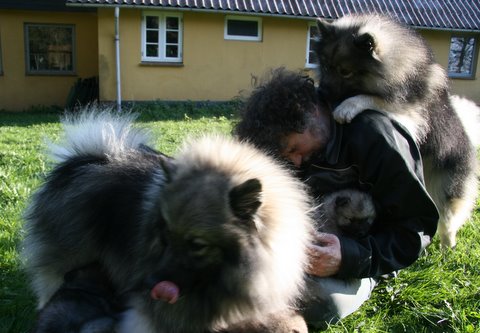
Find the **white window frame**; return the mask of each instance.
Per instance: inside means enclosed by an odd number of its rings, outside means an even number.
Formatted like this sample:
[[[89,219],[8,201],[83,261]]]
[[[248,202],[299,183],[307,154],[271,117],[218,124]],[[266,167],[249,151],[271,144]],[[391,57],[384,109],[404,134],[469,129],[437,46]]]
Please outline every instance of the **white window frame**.
[[[183,62],[183,16],[181,13],[177,13],[153,11],[144,11],[142,14],[142,22],[141,31],[142,35],[141,56],[141,60],[145,62],[162,62],[179,63]],[[166,17],[175,17],[179,19],[178,36],[178,57],[168,57],[165,52],[167,44],[165,38],[167,30],[166,27]],[[147,30],[146,25],[147,23],[146,16],[154,16],[158,17],[159,23],[159,39],[158,43],[159,49],[159,55],[155,57],[147,56]]]
[[[310,58],[310,52],[314,52],[312,43],[312,39],[310,38],[311,34],[311,28],[318,29],[317,26],[316,22],[310,22],[308,25],[306,40],[306,53],[305,64],[305,68],[309,68],[313,69],[317,67],[317,65],[318,64],[309,62]]]
[[[469,34],[453,34],[450,39],[449,53],[447,70],[449,78],[456,79],[475,79],[476,73],[476,64],[478,60],[478,56],[479,44],[480,40],[477,36]],[[469,72],[464,72],[458,73],[450,70],[450,65],[452,53],[452,38],[473,38],[473,44],[471,50],[470,48],[471,55]]]
[[[225,15],[224,30],[224,39],[227,40],[250,41],[262,41],[262,17],[250,17],[234,15]],[[228,20],[245,21],[257,21],[257,36],[233,35],[228,34]]]

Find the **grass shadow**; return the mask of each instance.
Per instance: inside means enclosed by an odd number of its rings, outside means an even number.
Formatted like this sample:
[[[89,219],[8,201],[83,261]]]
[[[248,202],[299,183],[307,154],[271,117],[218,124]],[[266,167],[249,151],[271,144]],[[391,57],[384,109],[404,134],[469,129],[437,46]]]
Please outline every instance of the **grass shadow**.
[[[28,332],[31,328],[36,316],[35,298],[28,285],[25,273],[18,268],[12,268],[14,269],[3,270],[0,274],[1,289],[0,290],[0,332],[11,333]]]
[[[122,112],[129,113],[135,113],[139,115],[137,121],[141,122],[162,121],[176,121],[195,120],[205,118],[224,118],[230,120],[236,119],[243,103],[237,99],[229,101],[218,102],[212,101],[180,101],[176,102],[160,101],[126,102],[122,104]],[[65,112],[74,113],[89,107],[88,106],[66,111],[59,107],[54,106],[50,107],[37,106],[24,111],[15,112],[0,110],[0,127],[5,126],[15,126],[26,127],[34,125],[44,124],[57,123]],[[103,103],[98,107],[101,109],[108,109],[115,113],[115,105],[112,103]]]
[[[58,123],[62,112],[61,110],[53,108],[43,108],[40,110],[31,110],[16,112],[0,111],[0,127],[11,126],[23,127],[27,127],[35,125],[46,124]]]
[[[140,114],[138,121],[142,122],[157,121],[176,121],[195,120],[205,118],[216,118],[237,119],[239,110],[242,106],[242,102],[238,100],[233,100],[224,102],[202,101],[169,102],[161,101],[126,103],[123,109],[129,111]]]

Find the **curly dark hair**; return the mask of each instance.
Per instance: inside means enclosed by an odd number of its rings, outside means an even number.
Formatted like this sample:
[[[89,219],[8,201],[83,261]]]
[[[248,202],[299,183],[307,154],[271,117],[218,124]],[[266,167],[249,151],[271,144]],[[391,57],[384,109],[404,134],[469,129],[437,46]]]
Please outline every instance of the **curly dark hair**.
[[[274,70],[257,85],[240,111],[240,119],[233,129],[233,134],[239,138],[250,142],[259,148],[277,155],[282,149],[282,140],[289,134],[293,132],[301,133],[306,129],[309,115],[315,111],[315,106],[319,103],[313,79],[298,72],[289,71],[282,67]]]

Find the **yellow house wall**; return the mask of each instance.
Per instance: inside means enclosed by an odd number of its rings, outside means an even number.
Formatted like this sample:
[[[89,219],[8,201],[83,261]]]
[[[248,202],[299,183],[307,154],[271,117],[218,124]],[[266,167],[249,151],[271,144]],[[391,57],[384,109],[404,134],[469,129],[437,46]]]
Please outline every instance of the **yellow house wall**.
[[[81,13],[32,11],[0,10],[0,33],[3,68],[3,75],[0,75],[0,109],[15,111],[27,109],[34,105],[51,105],[64,106],[70,89],[79,77],[83,78],[97,75],[98,69],[98,57],[96,37],[97,33],[97,18],[95,13]],[[46,23],[71,24],[75,25],[76,55],[76,75],[65,76],[61,75],[27,75],[25,65],[24,23]]]
[[[159,100],[228,100],[238,95],[241,90],[250,89],[252,75],[260,76],[269,68],[283,66],[293,69],[303,69],[305,64],[307,30],[309,22],[302,20],[290,20],[266,17],[262,18],[263,34],[263,42],[224,40],[224,15],[184,12],[183,17],[184,26],[183,37],[183,66],[179,67],[145,64],[141,64],[141,10],[133,9],[120,9],[121,76],[122,96],[123,101]],[[99,44],[100,100],[112,101],[116,98],[115,84],[114,21],[114,11],[109,9],[99,9]]]
[[[446,69],[448,68],[448,63],[450,40],[452,33],[447,31],[441,31],[421,30],[420,32],[426,39],[434,51],[436,61]],[[477,57],[476,74],[474,79],[450,79],[450,84],[451,92],[468,98],[475,101],[478,104],[480,104],[480,80],[478,80],[480,68],[480,57]],[[480,35],[477,38],[477,43],[480,43]],[[476,45],[478,49],[480,45]]]
[[[146,64],[141,63],[141,19],[142,11],[138,9],[120,9],[121,76],[122,96],[123,101],[162,100],[228,100],[238,95],[241,91],[250,89],[252,76],[260,76],[270,68],[282,66],[292,69],[304,69],[305,64],[308,21],[304,20],[267,17],[262,17],[263,38],[262,42],[224,40],[224,23],[225,15],[213,13],[183,12],[184,29],[183,34],[183,67]],[[106,101],[116,100],[114,36],[114,9],[99,9],[99,43],[100,99]],[[446,68],[448,61],[450,32],[421,30],[420,32],[433,48],[438,62]],[[463,95],[480,103],[480,81],[453,79],[451,83],[452,93]]]

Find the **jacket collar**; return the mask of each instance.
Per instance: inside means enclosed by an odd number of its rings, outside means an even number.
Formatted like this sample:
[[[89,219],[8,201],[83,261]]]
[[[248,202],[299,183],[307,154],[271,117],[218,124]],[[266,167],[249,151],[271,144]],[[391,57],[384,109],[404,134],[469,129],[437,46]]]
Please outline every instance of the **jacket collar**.
[[[335,164],[339,161],[340,150],[343,134],[343,126],[335,121],[332,116],[331,121],[331,138],[328,143],[324,150],[318,153],[317,157],[312,160],[312,164],[315,164],[315,162],[325,162],[331,165]]]

